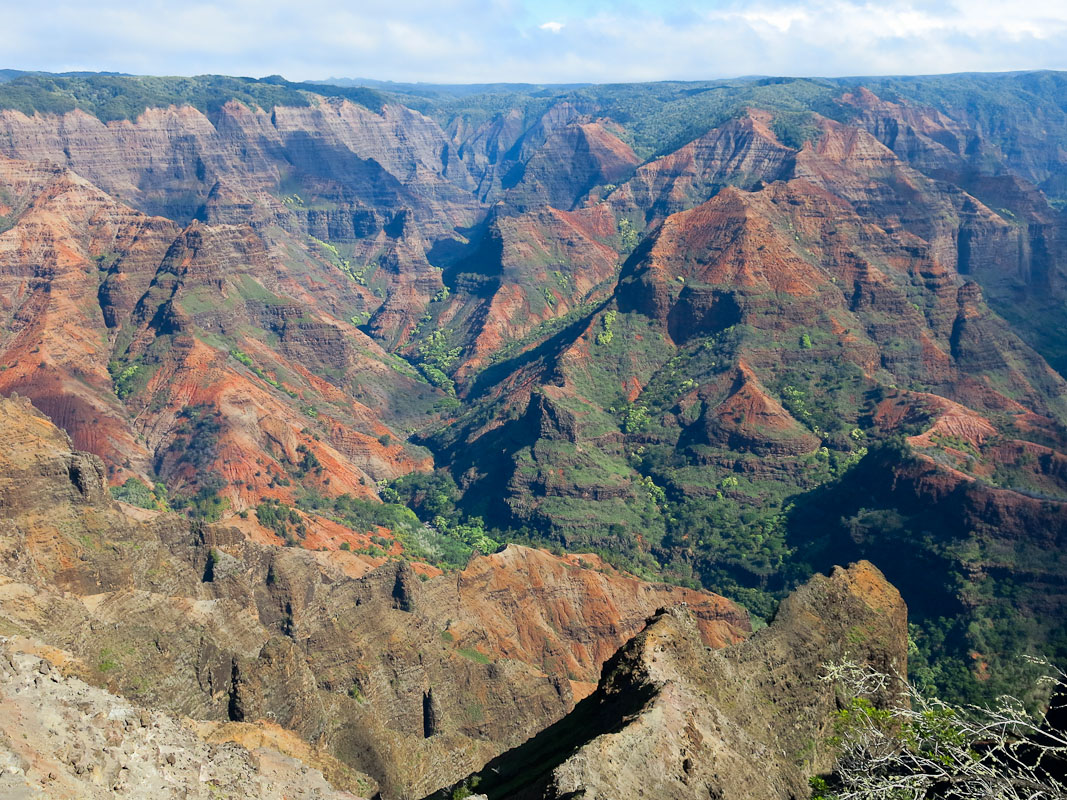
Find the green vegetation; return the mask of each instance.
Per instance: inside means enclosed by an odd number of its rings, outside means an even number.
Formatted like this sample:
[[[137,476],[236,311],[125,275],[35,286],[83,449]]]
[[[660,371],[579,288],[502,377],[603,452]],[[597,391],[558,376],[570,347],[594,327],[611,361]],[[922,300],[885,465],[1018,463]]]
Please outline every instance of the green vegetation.
[[[515,109],[530,123],[553,104],[566,101],[580,107],[595,106],[598,114],[616,120],[623,128],[623,135],[641,159],[670,152],[752,107],[784,112],[796,117],[785,124],[784,131],[802,130],[805,115],[813,111],[837,119],[843,118],[849,111],[834,101],[845,81],[772,77],[768,78],[689,82],[668,81],[649,84],[621,84],[580,87],[495,87],[478,94],[449,92],[447,87],[390,87],[407,104],[429,114],[446,126],[454,120],[463,119],[475,126],[496,114]]]
[[[14,109],[30,115],[35,112],[61,114],[78,108],[96,116],[103,121],[135,119],[148,108],[164,108],[174,105],[190,105],[210,115],[216,115],[226,103],[234,100],[250,107],[269,110],[276,106],[305,107],[312,103],[309,92],[322,91],[332,96],[343,97],[377,111],[382,107],[382,95],[367,89],[292,83],[280,78],[251,79],[212,75],[189,77],[159,77],[74,73],[63,74],[25,73],[0,84],[0,108]]]
[[[613,326],[618,313],[613,310],[607,310],[601,318],[601,323],[602,329],[596,334],[595,341],[597,345],[605,346],[611,343],[614,335],[613,330]]]
[[[301,443],[296,448],[297,452],[301,457],[300,461],[295,464],[294,473],[296,477],[302,478],[309,474],[313,474],[320,477],[323,473],[323,468],[318,458],[305,444]]]
[[[626,407],[622,413],[621,427],[625,433],[636,433],[647,428],[651,419],[647,407],[640,405],[630,405]]]
[[[462,543],[471,552],[476,550],[484,554],[494,553],[500,546],[499,533],[486,528],[484,521],[479,517],[469,515],[458,509],[459,492],[454,480],[445,472],[411,473],[394,481],[381,491],[383,499],[403,504],[412,509],[418,518],[443,537]]]
[[[216,455],[222,426],[222,414],[210,405],[196,405],[184,407],[178,416],[180,423],[175,432],[167,452],[177,455],[176,466],[187,465],[197,472],[207,469],[212,463]]]
[[[211,522],[219,520],[229,505],[229,500],[219,495],[227,482],[212,469],[217,453],[222,426],[220,412],[210,405],[186,406],[178,416],[180,421],[167,448],[159,453],[155,464],[156,472],[167,477],[174,486],[176,477],[181,476],[182,491],[173,491],[168,499],[173,510],[183,511],[191,517]]]
[[[101,673],[105,674],[113,671],[121,667],[121,664],[116,653],[110,649],[105,648],[100,651],[100,656],[97,665],[97,670]]]
[[[374,276],[380,266],[377,260],[373,260],[358,266],[352,264],[351,259],[343,257],[340,249],[335,244],[321,240],[313,236],[308,236],[309,239],[334,266],[351,280],[361,286],[371,286],[374,282]],[[300,207],[306,207],[299,197],[294,195],[295,200],[299,203]]]
[[[221,497],[219,493],[226,485],[225,481],[214,472],[210,472],[200,478],[195,493],[188,495],[176,494],[172,496],[171,505],[176,510],[184,510],[190,517],[208,522],[215,522],[220,520],[230,504],[229,499]]]
[[[354,498],[348,495],[327,499],[314,492],[306,492],[299,502],[300,507],[325,516],[358,532],[376,536],[380,527],[386,529],[401,542],[406,556],[448,569],[464,567],[473,552],[492,553],[501,547],[493,531],[487,530],[481,518],[468,516],[456,508],[458,493],[454,481],[443,473],[413,473],[379,489],[384,503]],[[378,545],[388,545],[384,539]]]
[[[486,665],[490,663],[489,657],[474,648],[458,648],[456,652],[466,658],[479,664]]]
[[[231,356],[241,363],[250,368],[254,368],[255,366],[253,361],[249,356],[238,349],[235,348],[230,351]]]
[[[480,784],[480,777],[476,775],[466,780],[454,787],[449,795],[450,800],[465,800],[475,794]]]
[[[137,377],[137,373],[141,368],[141,364],[132,364],[121,372],[115,380],[115,394],[121,399],[128,398],[132,390],[133,379]]]
[[[110,487],[110,494],[115,499],[142,508],[154,510],[168,510],[166,489],[162,483],[158,483],[152,488],[135,476],[127,479],[123,485]]]
[[[775,135],[781,143],[794,149],[801,149],[805,143],[817,141],[819,131],[810,112],[802,111],[800,112],[780,112],[776,114],[772,124],[772,129]]]
[[[414,360],[417,367],[429,383],[442,389],[450,395],[455,396],[455,385],[447,373],[458,358],[463,348],[458,347],[449,347],[446,335],[439,329],[435,329],[430,335],[423,339],[415,349]]]
[[[294,509],[275,499],[269,499],[256,506],[256,517],[259,524],[272,530],[290,546],[295,546],[299,540],[305,538],[307,529],[300,514]]]
[[[1049,568],[1049,551],[1021,543],[1005,552],[991,526],[964,513],[968,499],[966,492],[948,497],[935,506],[909,507],[886,477],[912,462],[914,457],[900,439],[890,439],[870,447],[868,454],[844,475],[796,500],[787,517],[788,543],[797,550],[792,562],[798,576],[864,557],[874,562],[908,599],[911,628],[909,675],[918,688],[956,702],[985,703],[1032,680],[1032,667],[1016,658],[1019,653],[1040,652],[1055,660],[1067,660],[1067,623],[1033,611],[1043,604],[1043,592],[1016,575],[1040,574]],[[1006,566],[988,575],[977,566],[994,562]]]
[[[146,388],[154,370],[140,363],[125,364],[120,361],[111,361],[108,365],[109,374],[111,375],[116,395],[123,400],[138,394]]]
[[[495,365],[504,362],[518,355],[524,354],[572,325],[578,325],[589,316],[594,307],[591,303],[577,305],[565,314],[551,318],[541,323],[535,328],[520,339],[508,342],[490,356],[491,363]]]
[[[278,379],[268,374],[260,367],[246,354],[236,348],[232,348],[230,352],[231,357],[250,369],[256,376],[273,388],[283,391],[291,397],[295,398],[300,395],[293,390],[284,387]],[[310,413],[305,410],[308,415],[314,417],[318,413]],[[312,407],[304,407],[309,408],[314,411]]]
[[[626,218],[619,219],[618,227],[620,242],[620,252],[625,253],[631,252],[636,248],[639,241],[639,235],[637,231],[630,220]]]

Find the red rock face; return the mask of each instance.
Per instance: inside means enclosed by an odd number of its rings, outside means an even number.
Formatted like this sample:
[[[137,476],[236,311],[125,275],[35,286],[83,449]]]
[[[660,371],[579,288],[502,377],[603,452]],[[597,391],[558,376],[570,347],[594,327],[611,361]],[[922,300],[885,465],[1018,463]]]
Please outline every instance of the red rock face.
[[[562,559],[542,551],[512,545],[496,555],[475,559],[456,578],[451,592],[442,593],[444,582],[434,586],[442,617],[446,603],[457,610],[446,629],[459,643],[474,647],[492,657],[517,659],[584,684],[596,684],[602,664],[640,628],[655,609],[685,602],[696,620],[704,644],[717,649],[742,640],[750,630],[746,615],[721,597],[678,587],[650,585],[614,570],[595,555],[570,555]]]
[[[631,147],[619,137],[626,134],[618,124],[608,119],[599,119],[582,112],[570,102],[563,101],[553,105],[528,123],[517,110],[503,113],[472,130],[459,116],[450,131],[468,171],[478,182],[477,197],[484,202],[504,200],[521,208],[545,203],[568,211],[595,186],[617,183],[629,175],[639,162]]]
[[[365,374],[358,384],[375,394],[326,423],[350,453],[367,449],[345,432],[345,417],[358,416],[371,438],[388,402],[349,343],[360,338],[342,320],[353,307],[367,309],[369,331],[391,348],[425,334],[419,315],[442,292],[439,274],[426,262],[432,240],[479,213],[464,193],[493,180],[516,201],[570,205],[589,187],[625,178],[637,161],[608,121],[590,119],[568,104],[554,106],[525,131],[515,115],[506,115],[475,132],[456,127],[448,135],[467,142],[466,156],[442,168],[439,152],[450,145],[429,119],[395,105],[377,114],[345,101],[304,109],[277,109],[269,115],[231,102],[211,119],[190,109],[151,110],[136,121],[103,124],[83,113],[33,119],[5,111],[12,154],[67,161],[115,193],[145,205],[169,203],[185,185],[212,186],[204,206],[211,226],[191,226],[159,257],[168,229],[145,265],[109,271],[101,286],[100,310],[113,337],[131,336],[126,355],[148,354],[163,327],[169,336],[196,331],[231,337],[251,327],[281,340],[266,350],[245,341],[265,362],[256,367],[291,393],[303,381],[340,404],[349,378],[323,382],[323,370]],[[763,297],[788,297],[811,310],[790,312],[793,323],[825,325],[864,372],[899,371],[885,351],[886,340],[909,335],[922,344],[921,372],[965,402],[1011,406],[996,391],[954,371],[961,357],[980,369],[1015,369],[975,331],[981,304],[953,296],[952,271],[987,273],[1020,243],[1018,231],[972,197],[945,191],[864,130],[820,119],[818,141],[797,151],[779,142],[769,113],[752,111],[640,169],[602,204],[567,213],[546,206],[494,219],[485,252],[455,265],[452,296],[431,309],[430,321],[458,332],[462,344],[456,378],[476,375],[507,343],[531,335],[537,326],[604,296],[620,256],[619,214],[666,219],[642,265],[619,291],[620,301],[666,322],[668,338],[679,344],[742,319],[755,320]],[[353,241],[352,262],[373,257],[382,280],[373,288],[324,268],[331,255],[279,231],[265,237],[254,230],[279,223],[291,232],[307,230],[322,241]],[[931,142],[948,139],[946,118],[861,94],[842,98],[872,114],[901,117]],[[757,402],[747,388],[720,408],[723,425],[739,424],[735,403],[757,417],[777,401]],[[903,276],[920,281],[935,304],[916,320],[898,286]],[[315,210],[324,201],[333,210],[349,204],[366,218],[358,232]],[[281,151],[300,172],[292,195],[276,195],[288,178],[278,167]],[[4,379],[10,387],[52,386],[42,373],[31,381],[18,369]],[[902,320],[870,326],[849,318],[858,312],[901,315]],[[522,173],[489,176],[512,148]],[[725,190],[707,203],[698,202],[726,183],[756,186],[772,182],[765,191]],[[53,401],[54,412],[68,420],[84,412],[71,400]],[[375,474],[392,474],[410,463],[377,457]],[[241,297],[253,285],[291,302]],[[384,188],[375,198],[351,193],[371,180]],[[766,355],[748,354],[756,374],[770,366]],[[644,381],[633,375],[625,396],[636,399]],[[244,462],[265,440],[245,432],[255,445],[237,459]],[[902,230],[873,226],[867,218],[898,222]],[[109,456],[137,450],[129,436]],[[185,151],[172,144],[180,133],[196,144]],[[1039,407],[1050,385],[1027,395]],[[1012,203],[1037,207],[1016,188]],[[193,370],[210,363],[202,353],[191,357]],[[167,381],[188,373],[172,364]],[[101,424],[113,440],[121,426]],[[295,373],[290,383],[278,379],[279,370]],[[366,463],[350,476],[367,480]],[[101,418],[107,409],[84,398]],[[146,180],[149,170],[174,177]],[[216,403],[222,389],[202,394]],[[245,147],[239,162],[226,154]],[[158,171],[159,153],[171,160]],[[851,297],[837,294],[851,282]]]
[[[633,177],[610,196],[610,203],[623,214],[630,210],[646,215],[650,220],[660,220],[672,214],[698,205],[725,185],[739,185],[747,189],[760,182],[768,183],[789,176],[795,151],[781,143],[770,128],[771,114],[751,108],[745,116],[710,131],[674,152],[640,166]]]
[[[827,276],[797,254],[785,231],[775,228],[771,219],[777,213],[767,194],[752,194],[729,188],[699,207],[670,217],[656,232],[654,245],[638,274],[641,287],[631,301],[645,304],[643,310],[658,318],[674,316],[673,325],[683,339],[700,326],[703,315],[714,312],[713,308],[704,309],[704,287],[714,286],[733,289],[742,294],[782,293],[799,297],[809,297],[827,289]],[[684,305],[675,313],[674,296]]]
[[[16,225],[0,236],[0,278],[4,283],[4,369],[0,374],[0,390],[30,396],[85,448],[105,458],[117,483],[132,474],[148,479],[157,472],[179,489],[197,486],[206,470],[220,475],[234,511],[267,496],[292,497],[291,492],[273,489],[302,458],[296,447],[307,447],[321,463],[324,476],[312,481],[324,493],[373,496],[373,482],[428,466],[427,457],[406,454],[399,437],[380,421],[390,393],[411,382],[388,367],[386,354],[363,334],[326,311],[308,312],[318,303],[339,309],[362,301],[348,279],[308,253],[295,265],[281,242],[269,243],[247,226],[192,224],[182,232],[169,220],[146,216],[118,203],[72,172],[5,160],[4,185],[19,205]],[[183,408],[206,406],[221,413],[217,446],[207,462],[192,464],[171,450]],[[346,391],[355,380],[378,386],[357,402]],[[250,368],[230,354],[249,350]],[[332,385],[307,369],[332,374]],[[378,439],[387,434],[398,444],[385,447]]]
[[[32,275],[31,262],[41,259],[35,293],[25,280],[5,293],[6,314],[27,320],[6,337],[3,388],[33,396],[67,426],[76,440],[105,457],[118,483],[133,473],[147,479],[157,473],[180,487],[195,488],[203,466],[222,478],[234,511],[262,496],[292,497],[277,484],[288,481],[297,446],[307,448],[330,474],[329,482],[311,481],[319,491],[373,495],[373,482],[427,466],[427,457],[406,452],[395,425],[409,427],[438,396],[431,388],[410,388],[387,354],[349,324],[357,321],[389,348],[417,336],[426,304],[442,293],[441,275],[426,260],[432,245],[482,214],[471,192],[476,183],[459,158],[445,166],[446,134],[429,119],[399,105],[375,113],[348,102],[329,101],[312,108],[256,111],[233,101],[209,117],[190,108],[149,109],[136,120],[105,123],[81,111],[57,117],[1,113],[7,155],[4,197],[22,198],[4,212],[19,222],[6,236],[8,278]],[[604,209],[574,213],[543,209],[516,225],[505,224],[507,278],[482,309],[465,299],[440,316],[467,320],[473,343],[467,370],[480,368],[503,343],[604,293],[617,264],[615,221]],[[588,187],[625,177],[637,161],[613,124],[588,120],[561,106],[524,134],[522,167],[538,178],[522,184],[540,198],[570,206]],[[202,406],[222,412],[213,464],[192,465],[172,447],[185,409]],[[164,219],[144,217],[114,198],[185,221],[200,214],[183,232]],[[66,190],[56,184],[40,160],[69,165]]]
[[[69,429],[80,445],[107,457],[111,463],[138,462],[143,465],[148,452],[123,420],[123,411],[112,394],[107,366],[110,355],[107,317],[101,307],[99,296],[106,293],[113,323],[130,313],[151,278],[151,273],[176,233],[176,225],[164,219],[147,217],[119,205],[86,181],[69,172],[4,159],[0,167],[19,212],[17,224],[0,236],[0,280],[3,284],[3,314],[6,319],[2,335],[5,371],[0,372],[0,391],[18,390],[35,399]],[[115,278],[102,288],[103,269],[113,269]]]
[[[856,93],[845,93],[840,99],[840,103],[856,108],[860,114],[860,123],[875,137],[909,163],[921,168],[943,169],[947,167],[962,169],[965,164],[964,154],[974,137],[963,125],[932,108],[884,101],[868,89],[861,87]]]
[[[819,440],[786,411],[782,405],[768,393],[744,362],[740,362],[729,395],[720,403],[705,414],[706,443],[723,445],[731,450],[752,452],[762,455],[775,453],[797,455],[813,452],[819,446]]]
[[[619,267],[619,254],[613,246],[617,237],[615,218],[606,206],[601,204],[570,212],[548,207],[513,216],[500,216],[493,220],[487,241],[478,252],[446,273],[446,279],[458,290],[439,314],[439,323],[462,329],[469,342],[455,377],[461,382],[487,365],[491,357],[515,341],[520,341],[542,324],[607,297]]]
[[[1016,345],[990,329],[998,324],[990,316],[974,283],[965,283],[937,258],[936,249],[915,235],[895,235],[863,220],[849,202],[799,177],[752,194],[728,188],[703,206],[670,217],[658,230],[647,256],[631,275],[624,275],[618,295],[622,309],[632,308],[663,323],[671,340],[681,344],[699,335],[709,335],[739,323],[776,333],[797,325],[808,331],[825,330],[839,346],[838,354],[874,377],[881,368],[901,377],[921,374],[923,383],[939,386],[948,396],[990,408],[1016,407],[1016,397],[1025,395],[1027,406],[1047,415],[1060,404],[1048,394],[1049,380],[1058,381],[1042,364],[1014,367],[1018,392],[1007,398],[975,375],[986,369],[1006,369]],[[777,354],[753,352],[746,357],[756,370],[777,370]],[[894,355],[889,345],[906,339],[921,345],[905,358]],[[925,307],[921,309],[908,298],[914,285],[921,285]],[[855,146],[829,141],[823,149],[856,154]],[[881,157],[878,144],[870,146]]]

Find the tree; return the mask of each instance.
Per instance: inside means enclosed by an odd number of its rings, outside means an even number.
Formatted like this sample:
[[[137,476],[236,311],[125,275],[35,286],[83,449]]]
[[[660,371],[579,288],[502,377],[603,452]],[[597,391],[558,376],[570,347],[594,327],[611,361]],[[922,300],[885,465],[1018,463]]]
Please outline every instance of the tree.
[[[846,662],[829,666],[823,679],[838,686],[846,706],[839,712],[834,743],[839,749],[838,763],[832,776],[812,779],[813,797],[825,800],[923,800],[930,797],[951,800],[1064,800],[1067,796],[1067,733],[1060,723],[1052,723],[1055,714],[1066,707],[1062,689],[1053,698],[1052,709],[1044,722],[1030,714],[1021,700],[1004,696],[991,708],[952,705],[936,698],[925,697],[903,680],[877,672],[871,668]],[[878,707],[867,699],[873,696],[891,697],[889,705]],[[1055,669],[1062,687],[1067,676]]]

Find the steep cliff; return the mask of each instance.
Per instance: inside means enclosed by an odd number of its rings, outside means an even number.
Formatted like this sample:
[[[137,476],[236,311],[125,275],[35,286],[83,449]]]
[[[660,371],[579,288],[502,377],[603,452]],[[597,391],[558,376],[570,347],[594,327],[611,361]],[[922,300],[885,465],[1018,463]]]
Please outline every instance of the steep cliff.
[[[265,240],[247,226],[192,223],[183,230],[166,219],[145,216],[119,203],[69,170],[4,160],[0,177],[13,201],[14,225],[0,235],[0,280],[3,284],[0,391],[27,395],[71,434],[77,444],[105,458],[113,481],[164,479],[172,491],[189,496],[206,487],[237,511],[272,493],[309,451],[330,470],[328,489],[314,474],[310,479],[330,493],[370,494],[369,483],[427,466],[426,455],[405,449],[389,424],[402,425],[423,399],[428,407],[436,395],[397,370],[391,358],[338,313],[363,301],[351,281],[323,257],[295,256],[286,239]],[[183,427],[197,429],[199,449],[191,456]],[[195,428],[204,415],[217,417],[213,433]],[[383,446],[378,439],[392,433],[397,445]]]
[[[809,795],[808,777],[831,768],[835,757],[831,744],[837,703],[833,686],[819,680],[825,665],[847,659],[892,674],[905,671],[907,643],[906,609],[899,595],[869,563],[861,562],[847,569],[836,568],[830,577],[817,576],[784,601],[773,623],[741,644],[713,652],[703,645],[686,607],[659,610],[640,633],[606,664],[597,690],[566,717],[524,745],[497,758],[465,783],[492,798],[613,798],[651,794],[663,798],[795,798]]]
[[[191,106],[147,109],[135,119],[105,122],[79,109],[60,115],[27,115],[11,110],[0,113],[4,156],[16,159],[52,163],[71,169],[116,197],[143,210],[187,222],[196,217],[215,186],[220,184],[254,205],[264,220],[291,225],[311,225],[315,217],[308,205],[321,198],[348,210],[349,218],[362,217],[379,229],[405,207],[442,232],[449,225],[469,224],[475,204],[467,189],[472,181],[459,161],[447,170],[440,160],[447,143],[440,127],[418,113],[399,105],[383,107],[378,113],[346,100],[322,102],[313,107],[253,109],[235,100],[222,105],[211,117]],[[216,194],[212,213],[224,215],[240,211],[221,204]],[[284,193],[280,204],[264,196],[271,191]]]

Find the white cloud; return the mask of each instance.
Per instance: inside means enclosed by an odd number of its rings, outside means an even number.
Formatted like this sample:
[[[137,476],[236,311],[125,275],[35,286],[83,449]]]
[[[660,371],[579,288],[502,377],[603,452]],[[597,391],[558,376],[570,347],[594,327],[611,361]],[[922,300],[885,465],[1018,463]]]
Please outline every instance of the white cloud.
[[[158,74],[222,73],[259,76],[276,73],[298,80],[340,76],[447,82],[525,81],[538,82],[605,81],[712,78],[746,74],[846,75],[1052,68],[1067,68],[1067,4],[1061,0],[1033,0],[1015,8],[997,0],[692,0],[660,5],[660,12],[646,0],[364,0],[358,3],[304,0],[297,7],[286,0],[141,0],[133,5],[126,0],[45,0],[45,11],[21,0],[0,0],[2,67],[54,70],[89,69]]]

